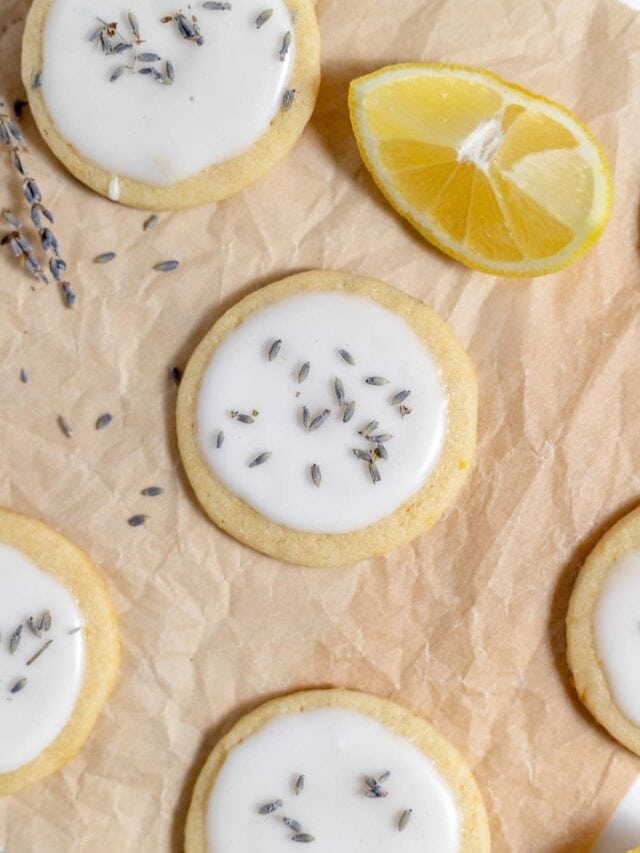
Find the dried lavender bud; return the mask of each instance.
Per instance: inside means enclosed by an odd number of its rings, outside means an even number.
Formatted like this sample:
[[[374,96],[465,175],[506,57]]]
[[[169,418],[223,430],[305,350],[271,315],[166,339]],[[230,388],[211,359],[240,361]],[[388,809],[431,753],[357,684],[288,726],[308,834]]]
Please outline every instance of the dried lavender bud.
[[[398,405],[404,402],[410,395],[412,391],[408,390],[403,390],[399,392],[392,398],[391,403],[392,406]]]
[[[388,460],[388,453],[384,444],[382,443],[378,443],[375,448],[373,452],[377,457],[384,460]]]
[[[180,384],[182,376],[180,369],[176,366],[174,366],[169,369],[170,377],[176,386]]]
[[[19,219],[8,209],[3,209],[2,216],[5,222],[11,226],[16,229],[20,229],[22,227]]]
[[[345,394],[343,382],[340,378],[336,378],[334,384],[334,388],[337,401],[338,405],[340,406],[344,405],[345,401]]]
[[[256,28],[259,29],[270,19],[273,13],[273,9],[266,9],[257,16],[256,21]]]
[[[316,487],[320,487],[322,478],[321,473],[320,466],[314,463],[311,467],[311,475],[313,483]]]
[[[270,458],[272,454],[267,451],[260,454],[256,457],[250,462],[248,467],[253,468],[261,465],[267,462]]]
[[[60,258],[54,257],[49,260],[49,268],[55,280],[59,281],[62,272],[66,272],[67,268],[66,262]]]
[[[134,36],[138,41],[140,38],[140,33],[138,21],[134,13],[130,11],[128,13],[128,19],[129,25]]]
[[[41,201],[42,197],[39,189],[33,178],[25,178],[22,185],[23,194],[27,202],[30,204]]]
[[[22,134],[20,130],[16,124],[12,121],[8,119],[7,123],[10,134],[14,138],[16,142],[21,143],[23,142]]]
[[[356,448],[352,449],[352,451],[355,456],[360,460],[368,462],[372,461],[371,452]]]
[[[218,10],[216,11],[231,10],[231,4],[227,2],[216,2],[216,0],[206,0],[208,1],[203,3],[203,8],[210,10]]]
[[[23,368],[21,368],[20,373],[20,381],[24,384],[28,383],[29,377],[27,371]]]
[[[291,108],[294,102],[296,91],[296,89],[286,89],[283,95],[282,102],[282,107],[285,112],[288,112]]]
[[[147,231],[155,228],[159,221],[159,215],[153,214],[147,218],[143,224],[143,230]]]
[[[114,82],[120,78],[124,73],[124,72],[128,70],[128,66],[122,65],[116,67],[112,73],[109,78],[110,82]]]
[[[216,448],[219,449],[222,447],[224,440],[224,433],[221,429],[217,434],[216,441]]]
[[[19,625],[12,634],[10,638],[9,645],[9,650],[10,654],[14,654],[18,647],[20,642],[23,629],[23,625]]]
[[[271,345],[268,354],[268,360],[273,361],[277,356],[280,351],[282,343],[282,339],[276,339]]]
[[[381,481],[381,476],[375,462],[373,460],[368,463],[368,468],[371,480],[374,485]],[[387,794],[382,794],[385,796]]]
[[[173,64],[170,60],[167,60],[165,64],[165,81],[172,85],[175,79],[175,72]]]
[[[343,423],[347,423],[351,420],[355,413],[355,401],[350,401],[346,406],[343,415]]]
[[[308,427],[309,431],[314,431],[323,425],[331,413],[329,409],[325,409],[322,413],[312,420]]]
[[[303,829],[302,825],[299,821],[286,817],[281,818],[285,824],[295,833],[300,833]]]
[[[145,523],[148,518],[148,516],[144,514],[137,514],[128,518],[127,521],[128,525],[132,527],[137,527],[145,524]]]
[[[284,61],[289,51],[290,46],[291,42],[291,32],[287,31],[284,36],[281,47],[278,54],[281,61]]]
[[[147,487],[142,489],[140,493],[143,496],[147,496],[154,497],[163,494],[164,490],[162,487],[154,486],[150,486],[152,487]]]
[[[412,809],[405,809],[402,813],[399,819],[398,826],[398,831],[403,831],[407,826],[412,813]]]
[[[57,420],[58,425],[63,434],[68,438],[71,438],[73,435],[73,430],[71,426],[65,417],[61,415],[58,415]]]
[[[370,376],[365,379],[365,383],[369,385],[376,386],[380,386],[386,384],[388,384],[389,380],[383,377],[377,376]]]
[[[136,55],[136,60],[144,63],[160,61],[161,57],[157,54],[152,52],[144,52]]]
[[[58,242],[54,235],[49,228],[45,227],[39,230],[40,239],[43,250],[48,251],[57,256],[59,252],[59,247]]]
[[[27,678],[20,678],[10,689],[11,694],[15,694],[23,690],[27,683]]]
[[[175,270],[179,266],[179,261],[175,260],[168,260],[166,261],[160,262],[154,265],[153,269],[157,271],[163,272],[167,272]]]
[[[283,806],[283,801],[280,799],[276,799],[276,800],[266,803],[259,808],[258,811],[259,814],[263,815],[272,813]]]
[[[293,835],[291,839],[292,841],[304,843],[309,843],[315,841],[315,837],[307,833],[298,833]]]
[[[61,283],[60,287],[63,300],[65,307],[69,308],[69,309],[73,308],[74,304],[76,300],[76,295],[72,289],[70,283],[65,281]]]
[[[23,178],[26,174],[23,164],[18,151],[16,148],[13,148],[10,154],[13,166]]]
[[[295,784],[294,789],[296,796],[300,795],[304,789],[305,779],[305,774],[300,774],[297,778]]]
[[[31,218],[35,227],[39,229],[42,227],[42,223],[41,216],[44,216],[52,225],[54,222],[53,214],[40,203],[34,203],[31,207]]]
[[[305,381],[309,374],[310,368],[310,362],[305,362],[301,367],[298,373],[297,379],[300,384]]]
[[[109,413],[104,413],[97,418],[95,425],[95,430],[101,430],[108,426],[113,420],[113,416]]]

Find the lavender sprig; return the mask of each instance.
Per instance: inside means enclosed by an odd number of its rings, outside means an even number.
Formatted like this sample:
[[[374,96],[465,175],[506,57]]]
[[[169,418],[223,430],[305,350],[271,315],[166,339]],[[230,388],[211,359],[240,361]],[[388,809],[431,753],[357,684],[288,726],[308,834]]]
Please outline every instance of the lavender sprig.
[[[53,214],[42,202],[42,193],[35,179],[29,174],[21,155],[25,149],[21,131],[5,110],[5,102],[0,98],[0,140],[9,154],[10,161],[20,179],[23,197],[30,207],[30,218],[37,231],[42,251],[49,255],[49,270],[55,280],[59,281],[67,266],[61,255],[58,241],[50,226],[54,224]],[[41,263],[37,258],[32,245],[23,233],[22,224],[16,215],[10,210],[4,210],[2,215],[4,220],[13,229],[0,237],[0,245],[7,245],[14,256],[21,261],[25,270],[35,278],[45,284],[49,282]]]

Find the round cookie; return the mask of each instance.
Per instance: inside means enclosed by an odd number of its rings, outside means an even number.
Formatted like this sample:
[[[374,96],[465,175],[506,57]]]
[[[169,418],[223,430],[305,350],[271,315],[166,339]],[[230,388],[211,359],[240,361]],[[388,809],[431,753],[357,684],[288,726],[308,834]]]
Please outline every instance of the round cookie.
[[[314,108],[320,81],[320,42],[313,0],[271,0],[267,7],[258,0],[196,3],[182,9],[159,5],[153,0],[140,0],[132,7],[114,0],[80,6],[73,0],[33,0],[27,19],[22,50],[22,75],[33,116],[46,143],[75,177],[102,195],[130,206],[163,210],[195,205],[226,198],[259,179],[287,154],[305,128]]]
[[[617,740],[633,752],[640,755],[640,507],[623,518],[606,533],[587,558],[577,579],[570,601],[567,618],[567,647],[568,661],[579,697],[600,724]]]
[[[191,356],[180,386],[177,413],[178,441],[185,470],[200,502],[213,522],[237,539],[281,560],[304,566],[328,567],[348,564],[383,553],[418,536],[434,522],[450,504],[465,479],[475,448],[477,404],[476,378],[469,358],[446,324],[423,303],[380,281],[332,271],[311,271],[286,278],[246,296],[219,319]]]
[[[349,690],[327,689],[297,693],[267,702],[241,719],[216,745],[197,779],[186,824],[184,853],[235,853],[239,850],[259,850],[264,853],[289,850],[292,840],[314,844],[308,849],[323,853],[351,853],[355,849],[378,853],[429,851],[436,853],[484,853],[491,849],[487,817],[478,787],[467,763],[441,733],[430,724],[390,700]]]
[[[64,537],[41,522],[5,509],[0,509],[0,796],[13,793],[55,772],[72,758],[88,737],[116,680],[120,655],[116,616],[104,584],[87,556]]]

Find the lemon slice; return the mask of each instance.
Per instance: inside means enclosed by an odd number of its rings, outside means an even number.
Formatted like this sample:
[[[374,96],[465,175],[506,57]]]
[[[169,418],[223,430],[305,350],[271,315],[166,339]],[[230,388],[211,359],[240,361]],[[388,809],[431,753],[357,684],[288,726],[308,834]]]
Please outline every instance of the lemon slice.
[[[605,154],[586,126],[568,110],[551,101],[506,82],[489,71],[456,66],[418,63],[389,66],[351,82],[349,100],[352,125],[363,160],[387,200],[431,243],[471,268],[504,276],[535,276],[552,272],[572,262],[594,243],[604,229],[612,204],[612,178]]]

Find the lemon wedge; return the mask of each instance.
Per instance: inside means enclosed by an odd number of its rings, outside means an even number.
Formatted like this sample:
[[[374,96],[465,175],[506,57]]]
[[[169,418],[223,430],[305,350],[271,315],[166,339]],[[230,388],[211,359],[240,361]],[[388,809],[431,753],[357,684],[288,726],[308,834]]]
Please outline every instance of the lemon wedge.
[[[547,274],[570,264],[598,239],[606,224],[612,205],[612,177],[604,152],[587,127],[563,106],[505,81],[486,70],[449,65],[416,63],[389,66],[352,81],[349,94],[351,121],[362,158],[384,196],[428,241],[469,267],[496,275],[529,277]]]

